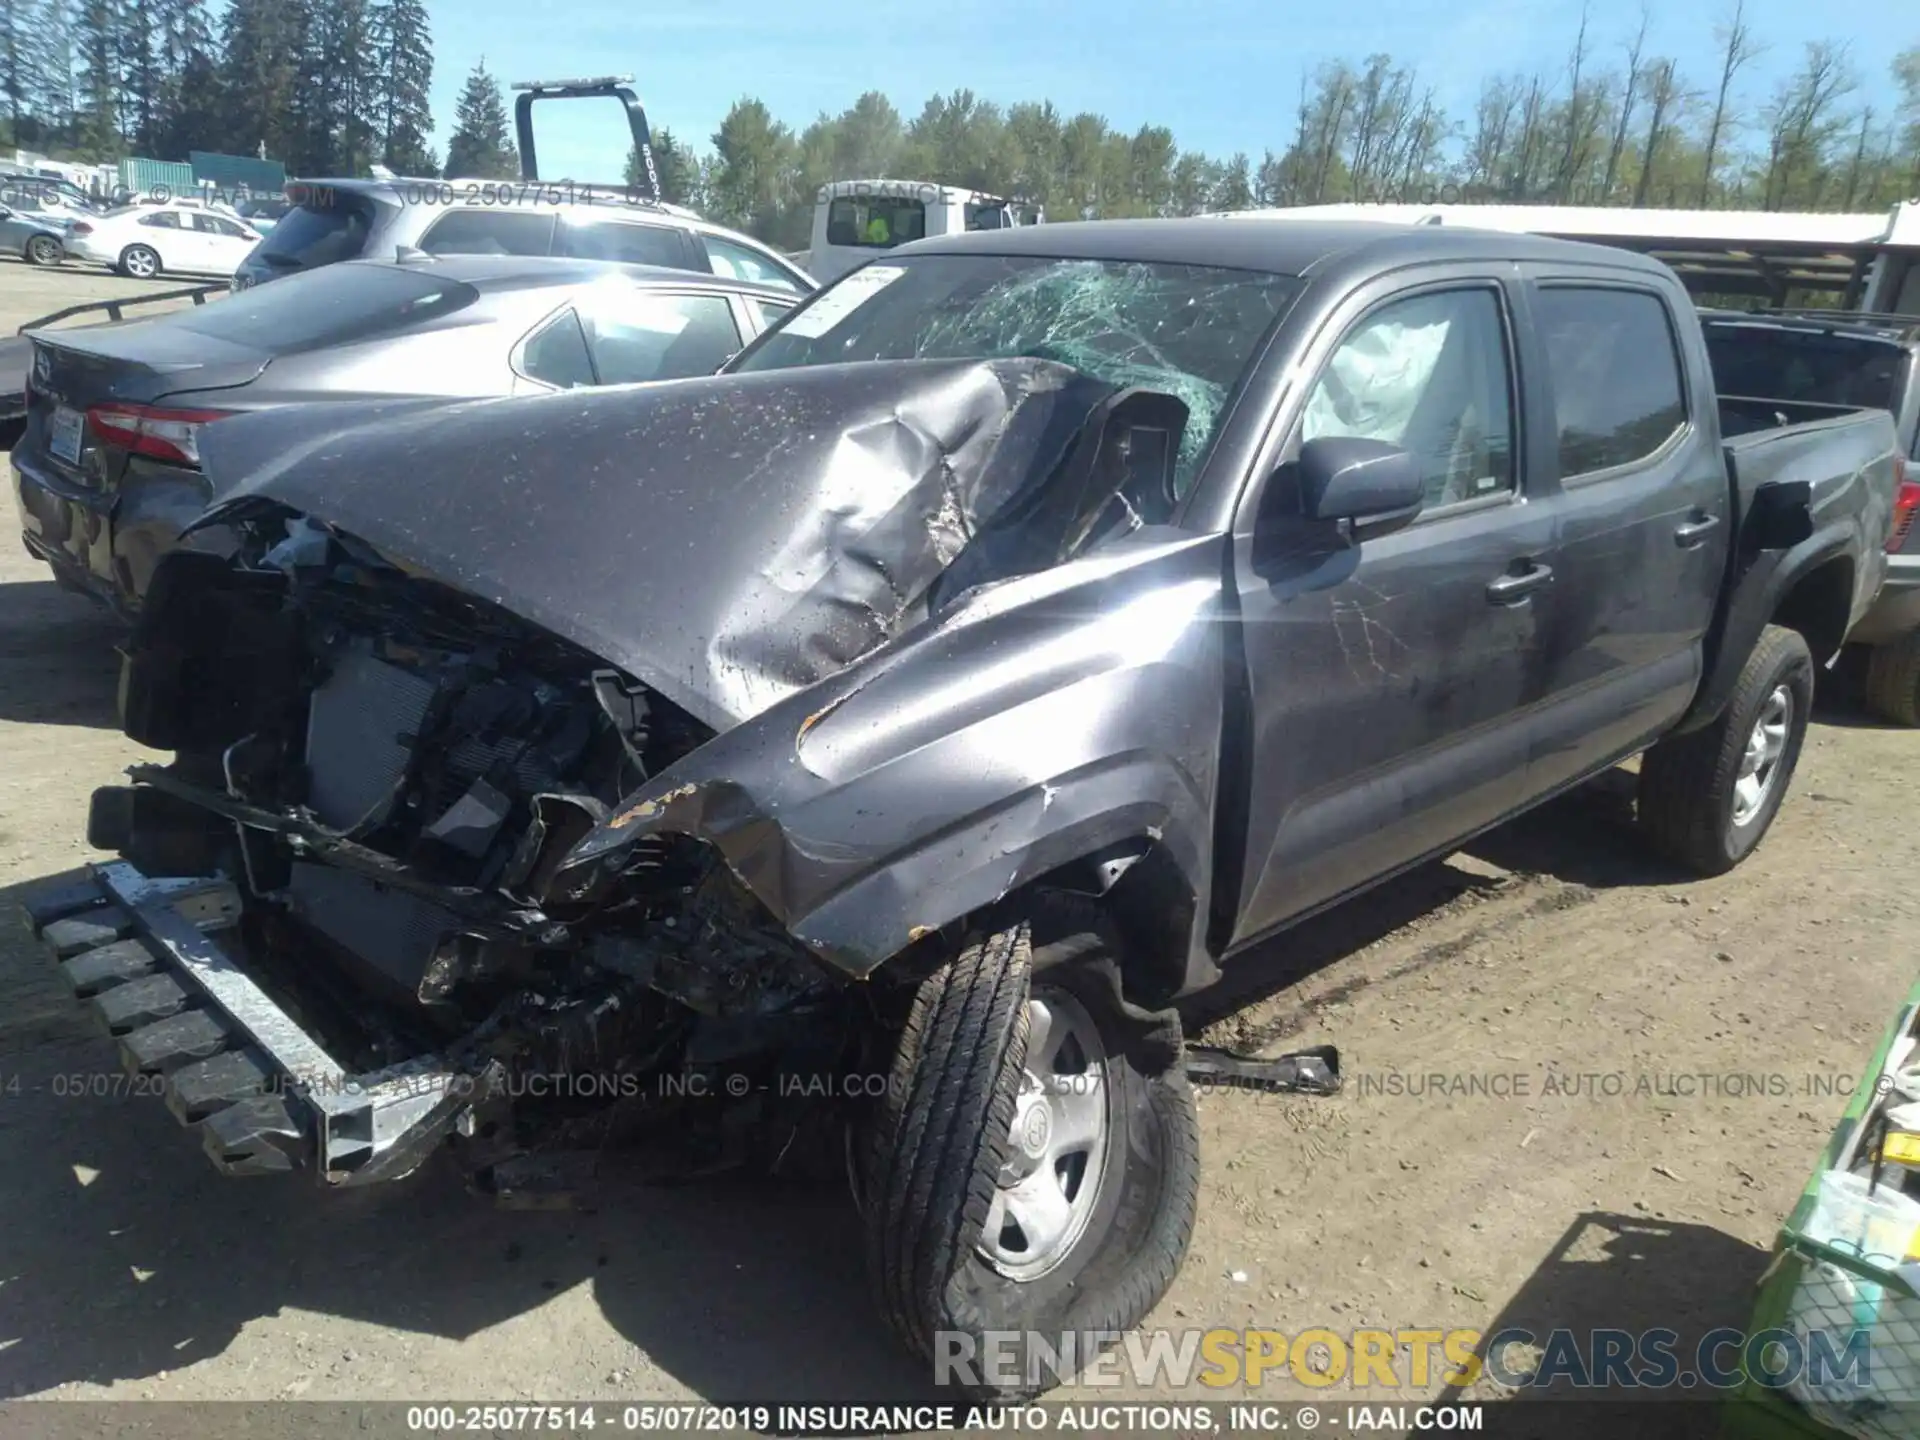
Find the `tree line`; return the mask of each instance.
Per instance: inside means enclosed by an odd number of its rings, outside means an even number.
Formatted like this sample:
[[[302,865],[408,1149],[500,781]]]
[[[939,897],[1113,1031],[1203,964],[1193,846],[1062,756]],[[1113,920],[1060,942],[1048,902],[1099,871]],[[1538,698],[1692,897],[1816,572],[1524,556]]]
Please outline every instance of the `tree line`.
[[[828,179],[894,177],[930,180],[1037,200],[1053,219],[1185,215],[1211,211],[1352,201],[1451,201],[1871,212],[1920,195],[1920,45],[1910,46],[1882,69],[1825,40],[1805,43],[1774,85],[1754,85],[1755,64],[1768,50],[1737,0],[1715,27],[1712,70],[1692,75],[1655,46],[1648,12],[1605,21],[1584,15],[1559,67],[1484,76],[1470,111],[1451,115],[1439,100],[1434,77],[1385,53],[1324,62],[1305,77],[1276,144],[1223,157],[1178,147],[1172,128],[1149,125],[1127,134],[1095,113],[1065,114],[1045,101],[999,106],[966,89],[932,97],[908,120],[878,91],[795,131],[751,97],[734,103],[704,156],[675,155],[680,197],[722,220],[794,248],[806,243],[816,188]]]
[[[438,174],[431,136],[432,40],[423,0],[230,0],[216,27],[207,0],[9,0],[0,10],[0,142],[79,162],[110,162],[129,155],[179,160],[195,149],[278,158],[295,174],[363,175],[376,162],[405,174]]]
[[[1487,74],[1465,113],[1448,113],[1432,77],[1386,53],[1323,62],[1303,79],[1295,104],[1267,122],[1274,143],[1222,157],[1180,147],[1170,126],[1117,129],[1098,113],[1066,114],[1044,99],[1002,106],[963,89],[928,99],[910,119],[878,90],[796,129],[754,97],[737,100],[702,150],[662,125],[654,133],[655,166],[665,197],[791,249],[806,244],[816,189],[827,180],[888,177],[926,180],[1033,199],[1054,219],[1161,215],[1358,200],[1497,200],[1524,203],[1874,211],[1920,194],[1920,44],[1880,64],[1818,39],[1798,46],[1772,85],[1759,84],[1756,64],[1769,50],[1735,0],[1713,31],[1713,63],[1692,74],[1657,46],[1649,13],[1583,15],[1560,64],[1534,72]],[[511,179],[519,170],[504,94],[483,60],[465,77],[442,167],[431,137],[432,40],[422,0],[230,0],[216,36],[205,0],[9,0],[0,56],[0,125],[10,140],[68,158],[109,160],[128,153],[180,159],[190,148],[267,153],[301,176],[361,174],[378,162],[404,175]],[[639,157],[627,155],[627,182],[640,180]]]

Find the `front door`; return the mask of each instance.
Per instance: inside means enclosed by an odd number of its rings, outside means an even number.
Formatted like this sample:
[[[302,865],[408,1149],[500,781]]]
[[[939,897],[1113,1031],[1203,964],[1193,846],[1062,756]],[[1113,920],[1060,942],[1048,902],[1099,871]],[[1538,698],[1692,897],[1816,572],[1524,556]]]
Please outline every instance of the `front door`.
[[[1324,357],[1280,457],[1290,463],[1303,442],[1322,436],[1359,435],[1395,443],[1422,459],[1427,480],[1424,510],[1407,528],[1348,544],[1328,525],[1301,518],[1285,462],[1267,483],[1256,515],[1236,525],[1236,568],[1250,724],[1241,742],[1252,787],[1241,797],[1246,844],[1232,944],[1242,943],[1486,826],[1521,804],[1525,783],[1527,714],[1540,696],[1539,616],[1552,580],[1551,520],[1531,499],[1519,441],[1512,285],[1486,276],[1462,275],[1364,297]]]

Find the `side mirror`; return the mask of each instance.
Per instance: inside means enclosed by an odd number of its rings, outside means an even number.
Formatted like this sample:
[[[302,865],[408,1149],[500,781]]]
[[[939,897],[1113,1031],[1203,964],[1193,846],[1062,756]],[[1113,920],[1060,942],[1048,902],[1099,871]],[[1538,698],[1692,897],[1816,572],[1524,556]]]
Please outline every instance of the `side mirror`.
[[[1307,442],[1301,449],[1298,465],[1301,512],[1309,519],[1340,522],[1350,536],[1396,529],[1414,520],[1424,501],[1424,479],[1418,461],[1408,451],[1384,442],[1358,437],[1328,437]]]

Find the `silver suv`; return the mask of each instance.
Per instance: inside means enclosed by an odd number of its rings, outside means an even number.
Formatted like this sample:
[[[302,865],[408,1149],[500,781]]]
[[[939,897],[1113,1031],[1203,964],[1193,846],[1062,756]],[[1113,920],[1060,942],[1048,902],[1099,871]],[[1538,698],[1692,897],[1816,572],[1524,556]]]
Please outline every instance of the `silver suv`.
[[[356,258],[392,259],[403,248],[438,255],[550,255],[681,269],[773,285],[802,296],[813,292],[817,282],[776,251],[749,236],[713,224],[682,207],[632,198],[615,187],[586,187],[569,182],[406,179],[296,181],[287,187],[290,208],[239,266],[232,283],[237,291],[296,271]]]

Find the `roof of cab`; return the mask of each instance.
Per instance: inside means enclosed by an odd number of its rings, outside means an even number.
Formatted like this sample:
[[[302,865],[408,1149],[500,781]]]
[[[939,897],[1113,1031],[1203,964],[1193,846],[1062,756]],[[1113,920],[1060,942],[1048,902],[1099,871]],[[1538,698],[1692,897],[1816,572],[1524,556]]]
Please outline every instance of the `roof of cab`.
[[[1583,261],[1670,277],[1672,272],[1660,262],[1612,247],[1517,233],[1454,227],[1359,221],[1208,216],[1171,219],[1079,221],[958,234],[911,242],[892,254],[978,253],[1220,266],[1310,278],[1339,261],[1360,260],[1386,268],[1423,261]]]

